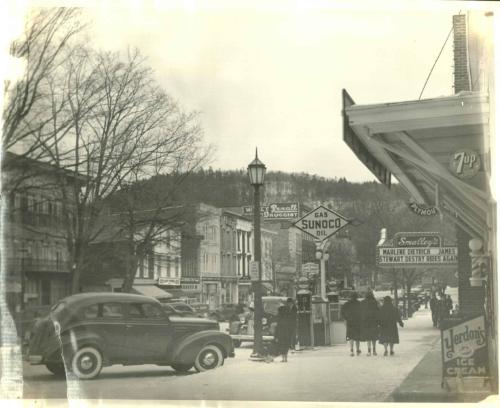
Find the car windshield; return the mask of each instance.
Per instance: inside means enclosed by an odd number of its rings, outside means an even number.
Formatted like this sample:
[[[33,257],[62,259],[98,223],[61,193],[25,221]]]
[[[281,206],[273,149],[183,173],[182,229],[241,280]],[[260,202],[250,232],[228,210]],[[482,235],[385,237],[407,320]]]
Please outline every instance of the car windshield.
[[[278,299],[274,300],[264,300],[263,303],[264,312],[267,314],[277,315],[278,311],[278,308],[283,305],[282,301]]]

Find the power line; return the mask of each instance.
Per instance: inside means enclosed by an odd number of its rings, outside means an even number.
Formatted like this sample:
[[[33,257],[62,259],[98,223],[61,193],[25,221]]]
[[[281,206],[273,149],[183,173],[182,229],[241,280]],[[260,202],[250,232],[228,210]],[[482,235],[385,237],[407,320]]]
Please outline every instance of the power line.
[[[420,100],[432,73],[447,43],[450,36],[453,31],[453,24],[452,26],[437,57],[434,62],[421,91],[418,99]],[[461,13],[461,9],[458,14],[459,16]]]

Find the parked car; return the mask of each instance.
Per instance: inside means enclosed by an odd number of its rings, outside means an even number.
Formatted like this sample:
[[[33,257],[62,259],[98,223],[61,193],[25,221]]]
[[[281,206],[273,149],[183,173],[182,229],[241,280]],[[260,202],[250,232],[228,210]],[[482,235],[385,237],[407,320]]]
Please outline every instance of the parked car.
[[[189,317],[167,316],[159,301],[146,296],[120,293],[83,293],[70,296],[62,300],[51,308],[50,315],[36,322],[29,342],[28,361],[32,364],[44,364],[53,374],[62,375],[68,370],[81,379],[92,379],[98,376],[102,368],[116,364],[129,365],[153,364],[171,367],[178,371],[187,371],[194,367],[198,371],[204,371],[220,367],[226,357],[234,357],[234,349],[230,336],[218,330],[218,323],[207,319]]]
[[[214,320],[221,322],[238,320],[238,316],[243,312],[243,305],[237,304],[222,304],[216,310],[208,312],[208,317]]]
[[[199,315],[204,317],[208,317],[209,313],[209,306],[208,304],[200,303],[191,303],[190,305]]]
[[[287,298],[278,296],[262,296],[263,308],[262,328],[263,340],[266,341],[273,341],[274,331],[276,323],[276,317],[278,313],[278,308],[286,303]],[[251,309],[239,315],[239,320],[230,322],[229,330],[234,346],[239,347],[242,342],[253,342],[254,313]]]
[[[162,303],[161,305],[165,312],[169,316],[175,316],[196,317],[206,317],[200,313],[196,311],[193,307],[186,303],[180,302],[175,302],[173,303]]]

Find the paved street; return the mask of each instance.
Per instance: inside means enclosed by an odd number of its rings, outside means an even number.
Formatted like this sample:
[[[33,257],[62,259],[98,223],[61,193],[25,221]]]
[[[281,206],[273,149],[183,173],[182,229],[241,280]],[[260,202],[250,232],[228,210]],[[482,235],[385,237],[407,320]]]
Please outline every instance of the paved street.
[[[401,344],[397,346],[395,357],[384,357],[379,348],[379,356],[369,358],[365,352],[359,357],[350,357],[347,346],[326,347],[290,354],[288,364],[279,363],[279,358],[273,363],[252,362],[248,360],[251,350],[249,346],[238,348],[236,358],[228,359],[223,367],[212,372],[179,374],[167,367],[147,366],[124,367],[120,366],[105,368],[97,380],[81,382],[70,381],[67,394],[66,381],[55,378],[42,366],[24,366],[24,398],[64,398],[68,396],[84,398],[129,399],[159,399],[188,400],[197,399],[224,400],[263,400],[330,401],[385,401],[439,338],[439,331],[432,328],[429,310],[422,309],[405,322],[405,327],[400,330]]]

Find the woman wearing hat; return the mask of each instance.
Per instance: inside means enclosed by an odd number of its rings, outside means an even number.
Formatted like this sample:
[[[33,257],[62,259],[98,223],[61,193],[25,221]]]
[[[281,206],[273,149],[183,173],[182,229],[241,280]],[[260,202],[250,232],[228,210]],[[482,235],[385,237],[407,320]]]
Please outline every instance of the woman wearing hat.
[[[360,302],[361,316],[361,340],[367,342],[367,349],[368,347],[367,355],[372,356],[372,347],[373,349],[373,355],[377,356],[376,347],[376,343],[379,336],[379,306],[371,290],[368,290],[365,295],[365,299]]]
[[[354,351],[353,346],[356,341],[356,353],[358,356],[361,352],[360,347],[361,325],[360,302],[357,300],[359,295],[355,292],[353,292],[349,301],[348,301],[342,306],[341,311],[342,316],[346,321],[346,337],[350,343],[350,355],[354,357]]]
[[[385,351],[383,356],[388,356],[388,345],[390,350],[390,355],[394,355],[394,345],[399,343],[398,329],[397,324],[398,324],[402,327],[404,326],[398,309],[392,304],[392,299],[389,295],[383,298],[383,304],[380,310],[379,316],[380,322],[380,337],[379,342],[384,345]]]

